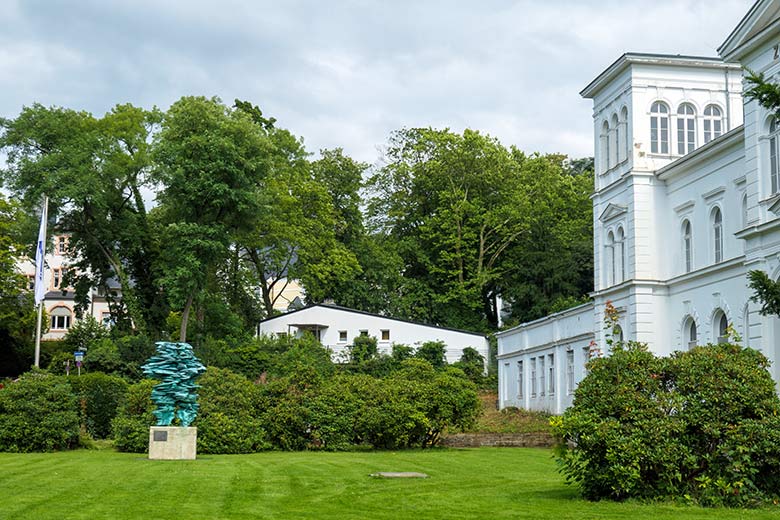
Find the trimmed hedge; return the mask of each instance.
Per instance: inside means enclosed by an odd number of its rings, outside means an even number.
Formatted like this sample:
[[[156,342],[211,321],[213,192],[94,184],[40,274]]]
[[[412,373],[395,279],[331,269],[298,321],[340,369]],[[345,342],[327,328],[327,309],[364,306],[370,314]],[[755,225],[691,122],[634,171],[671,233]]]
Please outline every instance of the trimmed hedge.
[[[78,446],[79,441],[79,419],[75,397],[70,386],[65,378],[38,371],[26,373],[16,382],[5,385],[0,391],[0,451],[21,452],[50,451],[68,449]]]

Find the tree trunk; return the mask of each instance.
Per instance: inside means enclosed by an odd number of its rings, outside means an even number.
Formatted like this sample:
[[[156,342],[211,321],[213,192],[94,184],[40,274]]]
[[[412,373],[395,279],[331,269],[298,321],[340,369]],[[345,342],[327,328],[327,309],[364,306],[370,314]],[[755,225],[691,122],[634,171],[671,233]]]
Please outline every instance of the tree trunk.
[[[187,299],[184,309],[182,313],[182,318],[180,331],[180,335],[179,342],[186,342],[187,325],[193,301],[193,293],[190,293]]]

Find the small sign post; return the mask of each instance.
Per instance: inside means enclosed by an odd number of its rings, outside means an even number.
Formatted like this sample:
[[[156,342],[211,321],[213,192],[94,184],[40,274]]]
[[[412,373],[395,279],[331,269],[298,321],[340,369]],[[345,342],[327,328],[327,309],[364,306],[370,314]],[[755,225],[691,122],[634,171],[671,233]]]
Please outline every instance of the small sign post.
[[[78,371],[78,375],[80,376],[80,371],[82,364],[84,356],[84,352],[80,350],[75,352],[74,351],[74,355]]]

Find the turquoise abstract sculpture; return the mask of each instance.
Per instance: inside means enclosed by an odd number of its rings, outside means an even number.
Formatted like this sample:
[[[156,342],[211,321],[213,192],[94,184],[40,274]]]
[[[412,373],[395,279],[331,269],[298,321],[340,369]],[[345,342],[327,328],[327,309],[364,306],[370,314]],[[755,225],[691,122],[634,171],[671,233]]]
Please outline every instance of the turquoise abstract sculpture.
[[[190,425],[197,416],[198,406],[195,379],[206,370],[196,357],[191,346],[186,343],[156,342],[157,355],[151,357],[142,367],[145,376],[163,381],[154,387],[151,397],[157,408],[153,413],[157,419],[157,426],[170,426],[175,416],[179,419],[181,426],[186,427]]]

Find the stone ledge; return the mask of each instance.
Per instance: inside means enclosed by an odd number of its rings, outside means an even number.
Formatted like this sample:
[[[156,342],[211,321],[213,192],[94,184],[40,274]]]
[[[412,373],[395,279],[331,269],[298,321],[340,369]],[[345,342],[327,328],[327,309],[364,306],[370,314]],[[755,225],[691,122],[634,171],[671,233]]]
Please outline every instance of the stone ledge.
[[[441,445],[447,447],[550,447],[554,446],[556,442],[554,437],[548,433],[538,432],[536,433],[510,434],[488,433],[461,433],[448,435],[442,439]]]

